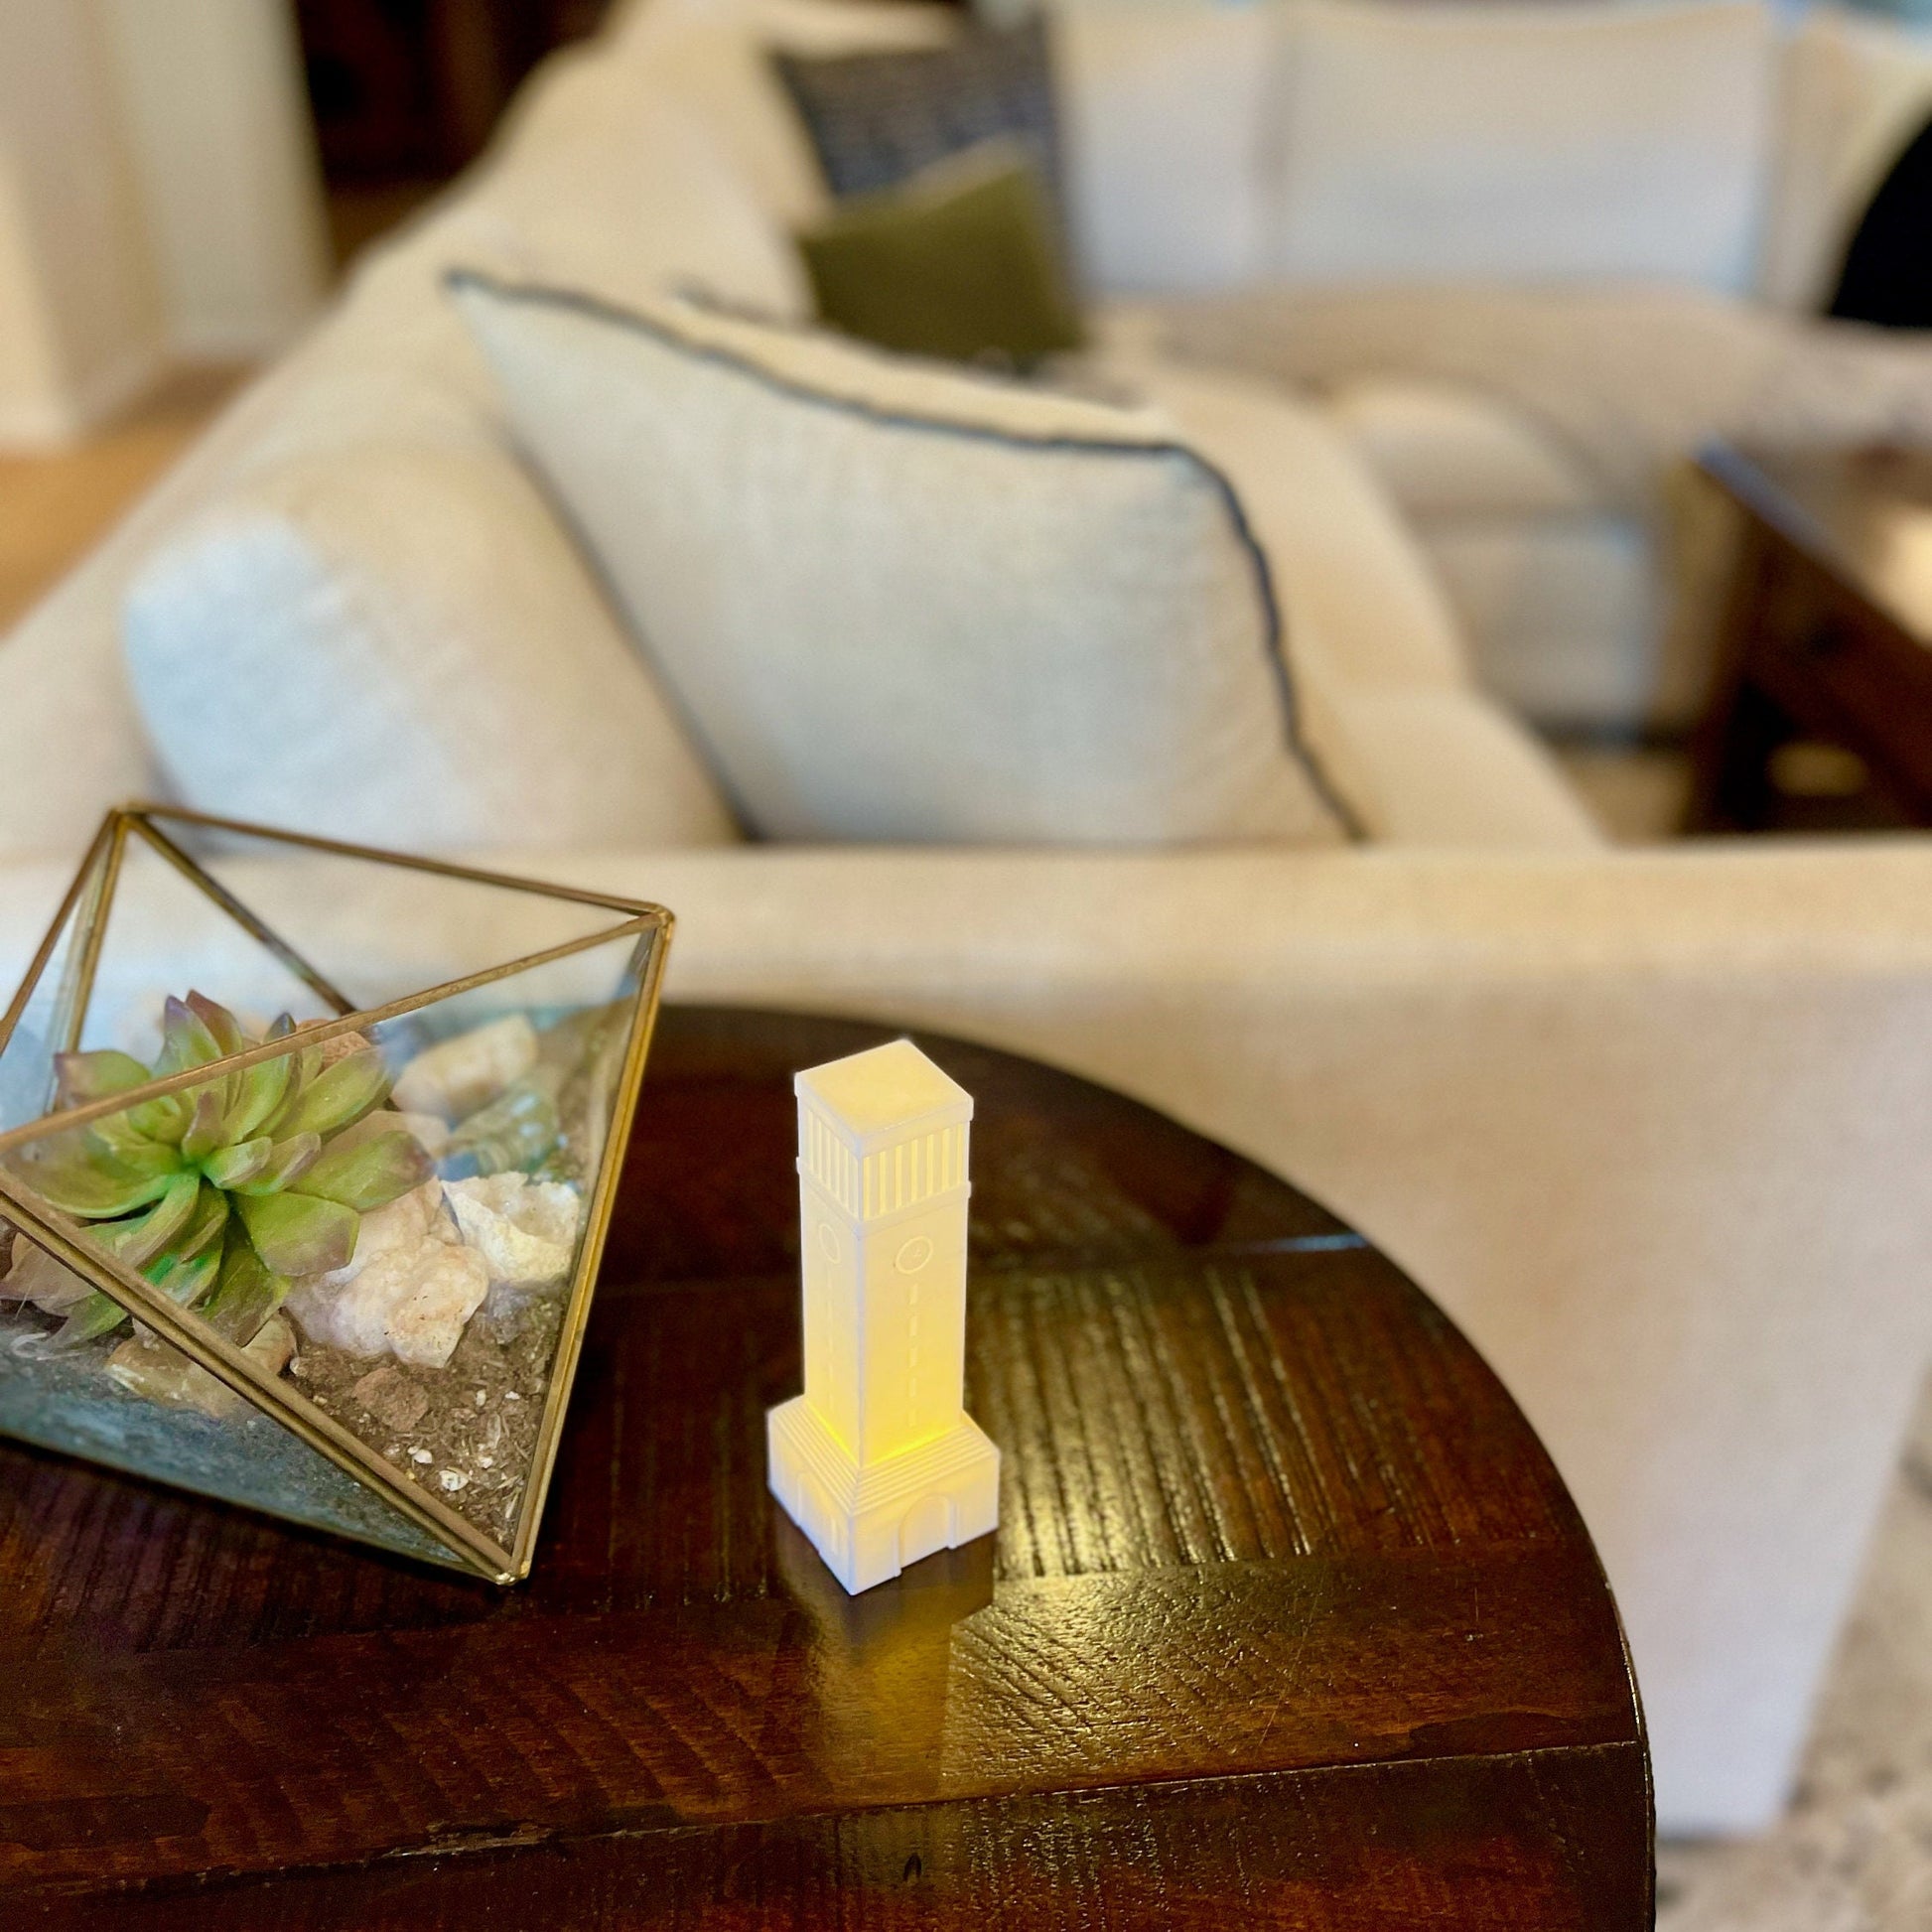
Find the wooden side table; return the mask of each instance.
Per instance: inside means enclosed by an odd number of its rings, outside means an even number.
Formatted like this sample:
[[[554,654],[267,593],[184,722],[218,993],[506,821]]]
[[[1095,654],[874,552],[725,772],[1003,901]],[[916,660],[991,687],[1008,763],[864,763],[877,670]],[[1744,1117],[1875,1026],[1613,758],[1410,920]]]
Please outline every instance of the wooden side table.
[[[1718,444],[1704,453],[1699,467],[1742,511],[1741,543],[1722,631],[1713,698],[1694,748],[1694,780],[1686,828],[1693,832],[1776,830],[1826,831],[1932,825],[1932,456],[1877,452],[1756,454]]]
[[[1386,1259],[1294,1189],[1152,1112],[1040,1066],[937,1037],[920,1042],[977,1096],[969,1404],[1006,1452],[1001,1533],[848,1600],[764,1493],[763,1410],[800,1386],[790,1071],[889,1036],[862,1025],[675,1008],[664,1016],[534,1581],[504,1593],[18,1447],[0,1450],[0,1925],[259,1930],[691,1927],[1518,1929],[1635,1932],[1651,1922],[1651,1825],[1643,1728],[1610,1596],[1575,1509],[1522,1416],[1449,1322]]]

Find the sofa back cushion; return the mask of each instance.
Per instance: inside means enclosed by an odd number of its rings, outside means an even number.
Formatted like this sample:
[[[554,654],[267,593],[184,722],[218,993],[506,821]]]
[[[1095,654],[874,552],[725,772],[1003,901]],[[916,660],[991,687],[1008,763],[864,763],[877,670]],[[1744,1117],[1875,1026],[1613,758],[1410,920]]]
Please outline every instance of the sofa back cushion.
[[[1333,842],[1350,819],[1298,734],[1296,695],[1266,564],[1226,481],[1157,414],[1026,388],[668,300],[623,313],[555,291],[459,278],[453,293],[502,379],[512,421],[609,575],[643,646],[679,696],[750,825],[771,838],[979,842],[1153,843],[1237,839]]]
[[[161,545],[131,583],[123,610],[126,664],[143,723],[176,796],[200,809],[376,845],[434,850],[717,844],[737,837],[730,811],[539,492],[507,452],[367,441],[270,466],[218,494]]]
[[[1856,19],[1836,10],[1820,10],[1807,18],[1789,41],[1784,57],[1773,188],[1759,284],[1762,295],[1780,308],[1819,311],[1831,297],[1862,214],[1903,150],[1932,114],[1932,38],[1874,18]]]
[[[1269,211],[1266,164],[1283,38],[1279,8],[1260,5],[1237,8],[1142,8],[1068,12],[1054,18],[1054,56],[1061,86],[1067,178],[1076,249],[1088,283],[1106,293],[1179,293],[1237,286],[1261,277],[1268,267]]]
[[[1286,91],[1278,127],[1280,150],[1272,268],[1286,278],[1325,282],[1641,278],[1741,291],[1752,278],[1769,137],[1775,41],[1768,11],[1754,0],[1562,6],[1389,6],[1377,0],[1304,0],[1292,10]]]
[[[1100,292],[1161,292],[1219,287],[1255,278],[1266,269],[1269,116],[1275,106],[1283,40],[1280,6],[1051,10],[1048,48],[1058,98],[1060,164],[1080,269]],[[605,61],[635,84],[647,84],[705,121],[774,218],[794,228],[822,216],[831,194],[801,113],[778,79],[779,66],[943,73],[947,56],[971,30],[956,7],[906,4],[860,6],[829,0],[651,0],[604,36]],[[518,144],[570,122],[576,111],[564,88],[552,88],[523,111]]]

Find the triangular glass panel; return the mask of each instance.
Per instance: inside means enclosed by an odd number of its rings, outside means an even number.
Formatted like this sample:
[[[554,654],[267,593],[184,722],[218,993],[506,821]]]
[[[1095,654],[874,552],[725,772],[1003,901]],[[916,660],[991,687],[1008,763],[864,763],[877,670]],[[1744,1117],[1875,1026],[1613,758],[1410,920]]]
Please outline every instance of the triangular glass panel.
[[[156,808],[145,819],[149,838],[200,870],[212,890],[222,893],[357,1010],[370,1010],[429,986],[449,983],[594,936],[618,931],[632,915],[628,907],[596,894],[558,886],[535,887],[463,868],[422,861],[386,865],[378,855]]]
[[[116,842],[112,820],[94,844],[76,876],[18,991],[0,1015],[0,1133],[44,1115],[53,1103],[55,1054],[74,1042],[84,1004],[79,994],[86,934],[97,932]]]

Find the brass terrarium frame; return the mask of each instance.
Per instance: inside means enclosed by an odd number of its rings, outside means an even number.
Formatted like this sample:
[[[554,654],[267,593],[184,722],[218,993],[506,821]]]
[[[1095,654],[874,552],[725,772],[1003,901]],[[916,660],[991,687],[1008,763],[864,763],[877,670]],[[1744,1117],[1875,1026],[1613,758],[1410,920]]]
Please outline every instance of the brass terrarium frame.
[[[211,900],[339,1017],[304,1028],[302,1041],[317,1045],[626,937],[634,937],[632,1012],[606,1138],[569,1286],[531,1463],[506,1549],[381,1456],[283,1378],[270,1375],[192,1310],[179,1305],[108,1252],[84,1243],[0,1164],[0,1208],[17,1229],[253,1406],[368,1489],[450,1554],[447,1559],[504,1586],[528,1577],[655,1020],[673,915],[657,904],[215,817],[171,805],[134,803],[108,813],[0,1026],[0,1054],[5,1052],[65,935],[78,918],[79,946],[64,972],[51,1043],[59,1050],[78,1047],[100,962],[109,912],[129,842],[139,840]],[[371,1008],[359,1009],[162,828],[166,823],[604,909],[621,916],[611,926]],[[251,1067],[290,1050],[282,1038],[0,1132],[0,1156],[155,1099]]]

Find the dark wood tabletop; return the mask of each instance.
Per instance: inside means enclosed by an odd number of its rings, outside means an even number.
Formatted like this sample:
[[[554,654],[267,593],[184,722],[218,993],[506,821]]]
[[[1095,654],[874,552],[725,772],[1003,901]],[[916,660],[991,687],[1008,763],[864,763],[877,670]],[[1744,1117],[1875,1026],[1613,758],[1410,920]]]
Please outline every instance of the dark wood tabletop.
[[[27,1449],[0,1444],[0,1925],[357,1932],[675,1927],[1534,1929],[1632,1932],[1651,1923],[1651,1822],[1642,1727],[1612,1601],[1579,1517],[1535,1437],[1479,1358],[1410,1281],[1325,1211],[1240,1158],[1120,1097],[1017,1058],[931,1036],[920,1043],[976,1096],[968,1405],[1004,1451],[1001,1531],[849,1600],[765,1494],[763,1411],[800,1387],[792,1071],[890,1036],[869,1025],[669,1008],[660,1026],[534,1580],[506,1592]]]

